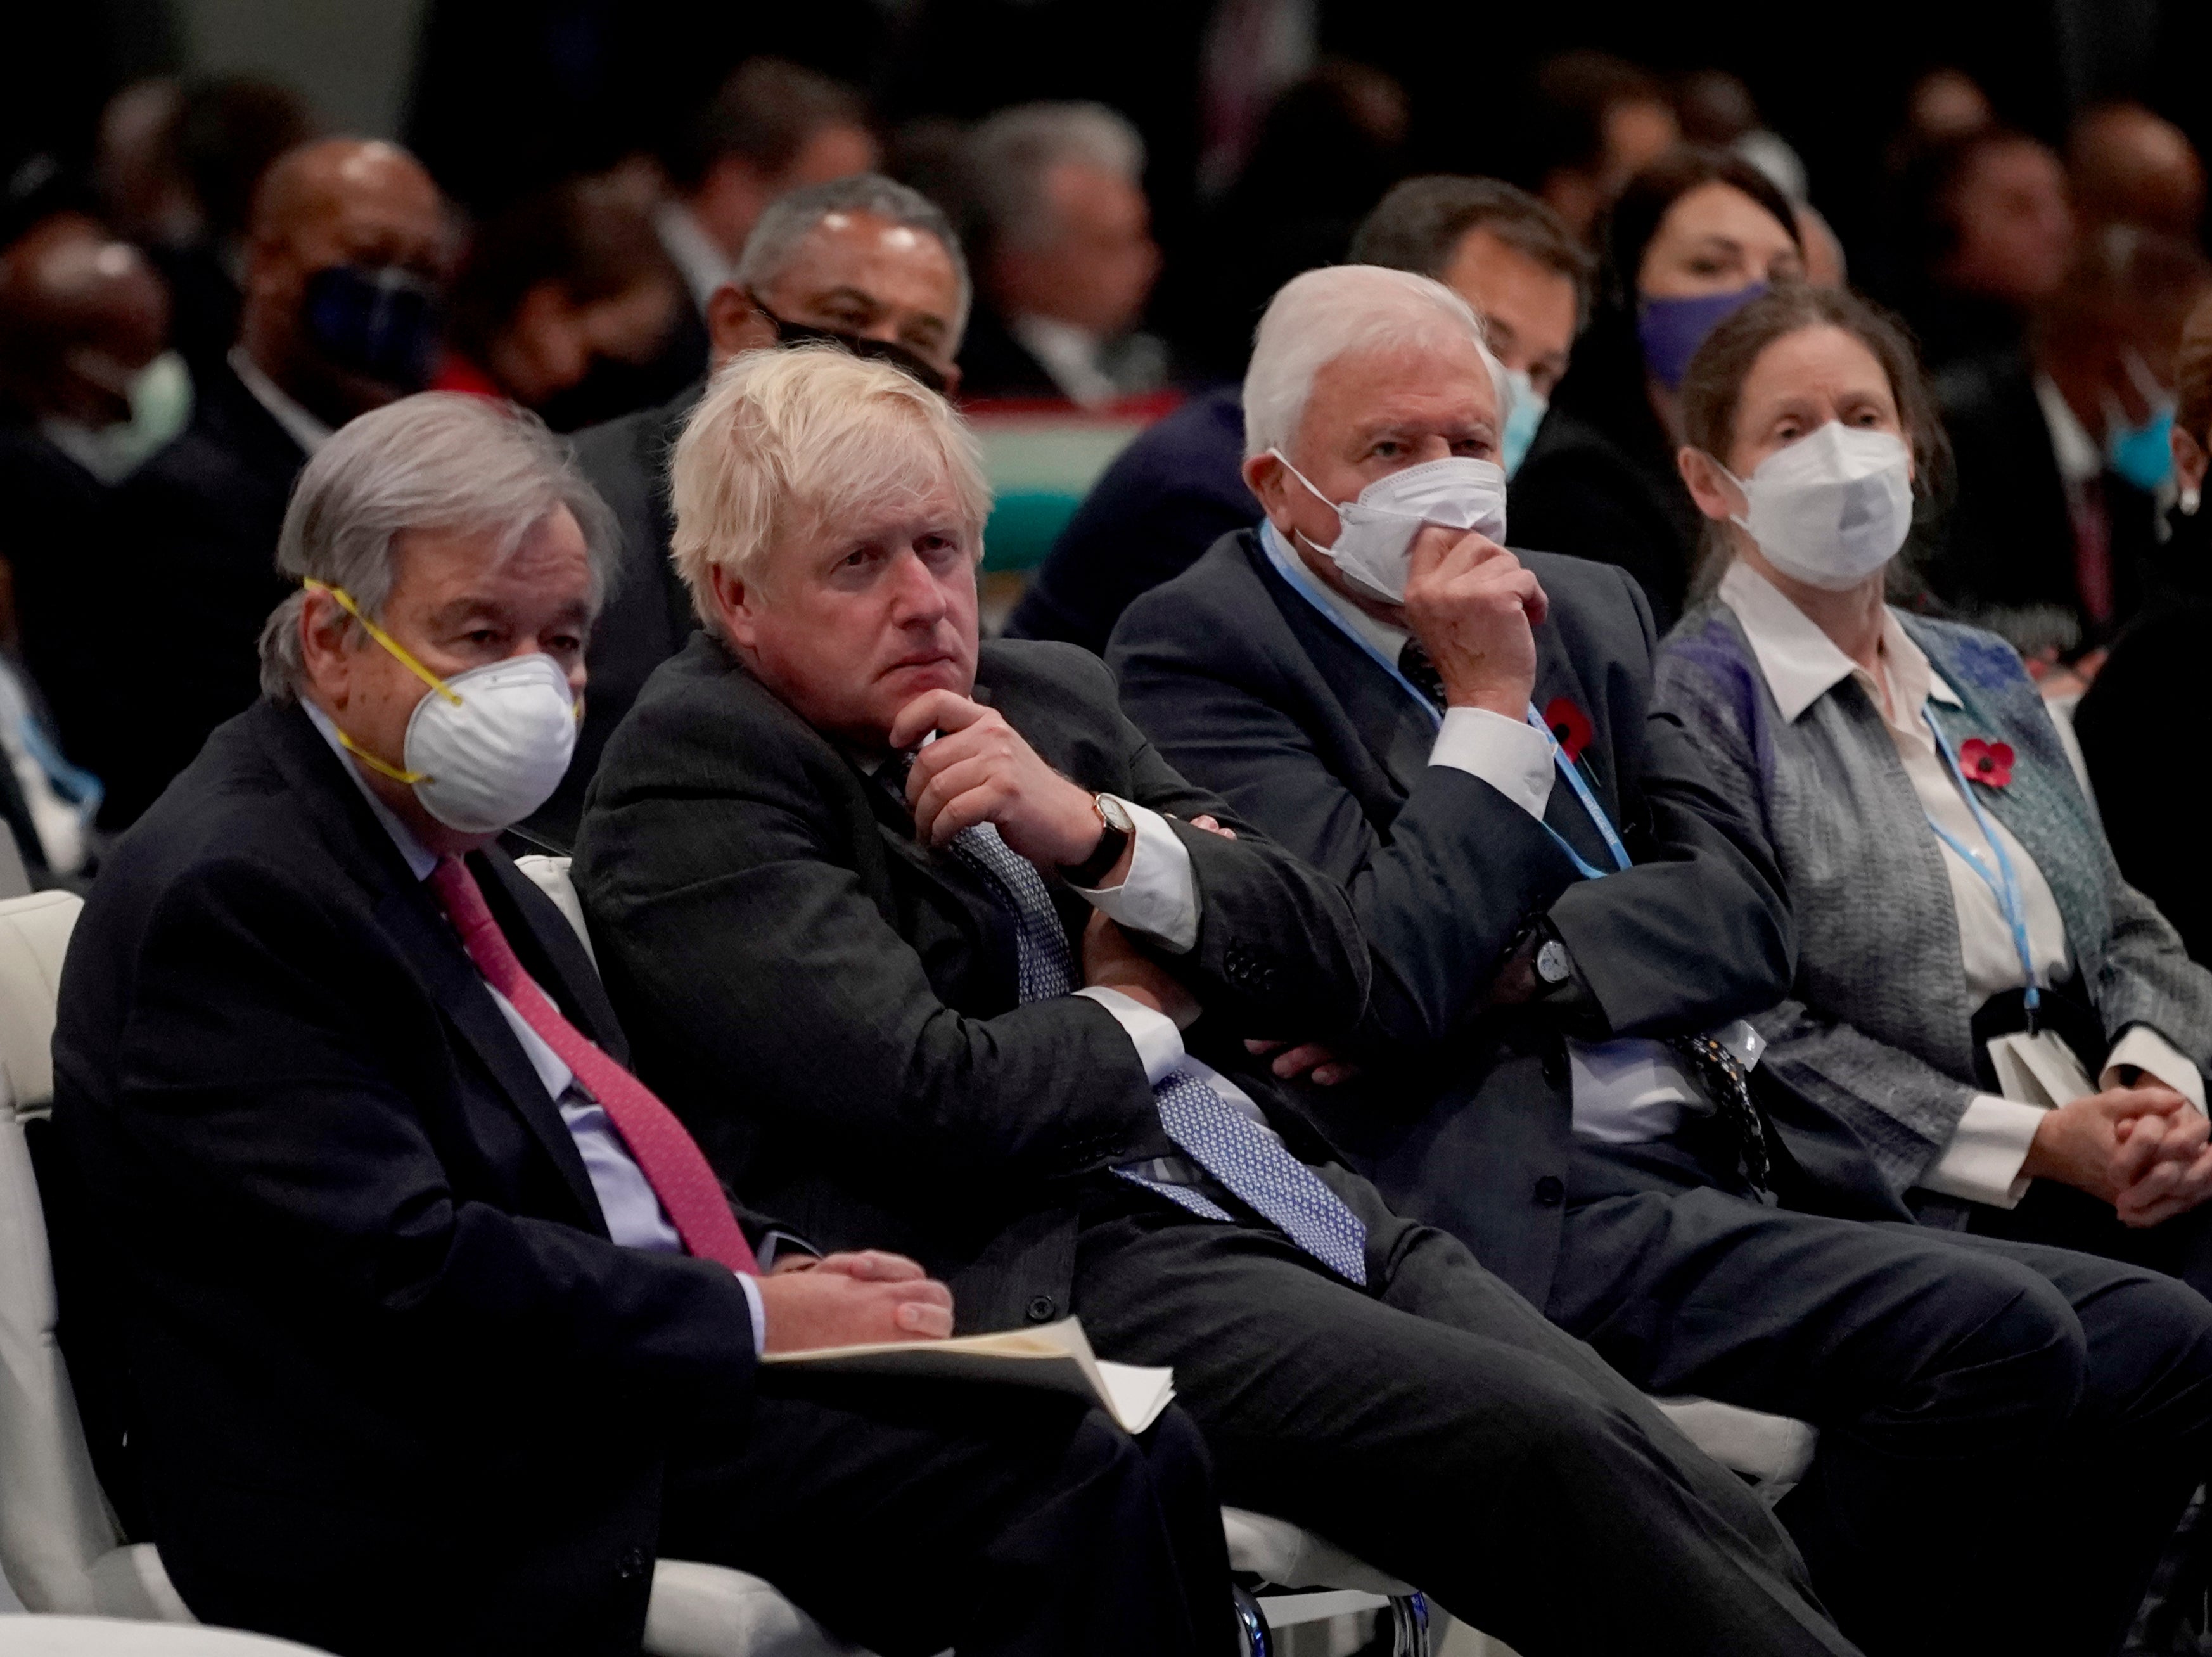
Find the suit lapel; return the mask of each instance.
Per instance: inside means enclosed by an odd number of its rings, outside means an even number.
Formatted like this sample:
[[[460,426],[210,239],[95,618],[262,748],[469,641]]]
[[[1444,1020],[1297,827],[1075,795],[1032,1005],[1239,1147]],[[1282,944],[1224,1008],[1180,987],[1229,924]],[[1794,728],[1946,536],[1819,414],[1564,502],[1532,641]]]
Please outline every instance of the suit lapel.
[[[917,841],[910,814],[882,781],[854,768],[882,844],[894,865],[904,867],[928,905],[967,936],[970,957],[961,977],[973,975],[981,986],[981,1000],[947,993],[945,998],[973,1006],[1012,1005],[1018,1003],[1018,952],[1014,917],[980,879],[954,857],[939,855]],[[901,917],[900,927],[923,956],[926,968],[934,964],[927,926],[919,914]]]

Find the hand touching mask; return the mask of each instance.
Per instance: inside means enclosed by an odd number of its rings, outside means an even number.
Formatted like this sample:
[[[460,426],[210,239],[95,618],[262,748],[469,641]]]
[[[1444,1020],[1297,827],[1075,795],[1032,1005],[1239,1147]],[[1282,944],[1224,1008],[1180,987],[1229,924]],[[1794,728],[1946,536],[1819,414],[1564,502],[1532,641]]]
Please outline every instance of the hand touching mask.
[[[1412,466],[1378,479],[1364,489],[1354,502],[1332,502],[1277,450],[1270,450],[1299,483],[1337,513],[1340,527],[1334,541],[1327,548],[1306,543],[1332,561],[1353,585],[1369,595],[1393,604],[1403,603],[1414,535],[1425,524],[1480,532],[1502,545],[1506,533],[1505,472],[1495,462],[1455,456]]]

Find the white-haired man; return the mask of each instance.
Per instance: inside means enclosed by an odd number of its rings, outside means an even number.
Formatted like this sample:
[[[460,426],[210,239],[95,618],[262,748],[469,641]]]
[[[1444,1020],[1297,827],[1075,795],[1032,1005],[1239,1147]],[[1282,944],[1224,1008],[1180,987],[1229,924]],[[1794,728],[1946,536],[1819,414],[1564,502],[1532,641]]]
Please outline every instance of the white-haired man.
[[[609,550],[603,511],[542,426],[475,398],[434,395],[404,400],[340,429],[307,464],[283,527],[280,567],[301,586],[264,631],[264,700],[222,727],[109,862],[72,938],[55,1039],[55,1127],[88,1195],[88,1309],[112,1313],[127,1379],[121,1418],[163,1564],[202,1620],[288,1636],[340,1654],[635,1654],[658,1554],[735,1564],[767,1576],[837,1633],[883,1652],[1210,1653],[1224,1636],[1226,1557],[1196,1434],[1171,1412],[1139,1447],[1097,1411],[1044,1395],[815,1390],[761,1373],[762,1351],[944,1335],[950,1296],[911,1261],[872,1251],[819,1258],[735,1211],[677,1118],[627,1069],[623,1035],[581,946],[548,899],[491,843],[561,776]]]
[[[985,300],[962,356],[970,397],[1054,397],[1093,408],[1126,393],[1155,391],[1165,377],[1165,351],[1157,338],[1133,333],[1161,265],[1143,184],[1144,143],[1128,121],[1100,104],[1036,102],[1000,111],[974,130],[964,149],[964,176],[973,197],[978,266]]]
[[[1306,1523],[1528,1653],[1848,1650],[1806,1593],[1797,1559],[1757,1500],[1684,1442],[1631,1388],[1477,1266],[1456,1241],[1396,1217],[1278,1096],[1236,1038],[1349,1027],[1368,992],[1368,954],[1341,891],[1182,780],[1121,716],[1098,659],[1060,644],[978,642],[975,568],[988,499],[969,436],[947,405],[904,375],[823,347],[747,355],[719,377],[676,451],[677,555],[707,627],[650,684],[607,750],[579,841],[577,871],[605,968],[649,1073],[720,1168],[832,1245],[863,1234],[909,1253],[953,1285],[963,1326],[987,1329],[1079,1315],[1103,1355],[1175,1368],[1178,1396],[1206,1434],[1224,1498]]]
[[[1680,725],[1648,719],[1654,629],[1638,587],[1610,565],[1506,549],[1500,377],[1473,311],[1442,284],[1402,271],[1347,265],[1288,282],[1263,316],[1245,386],[1248,482],[1267,514],[1127,610],[1109,646],[1127,710],[1170,760],[1346,887],[1376,954],[1376,993],[1352,1041],[1279,1054],[1277,1070],[1338,1083],[1326,1119],[1389,1200],[1462,1237],[1483,1262],[1649,1392],[1698,1393],[1814,1422],[1823,1433],[1810,1474],[1780,1505],[1844,1630],[1872,1652],[2107,1650],[2122,1635],[2212,1425],[2212,1314],[2178,1282],[2061,1250],[1996,1245],[1911,1226],[1848,1129],[1802,1104],[1770,1120],[1746,1082],[1761,1041],[1745,1020],[1789,992],[1796,943],[1770,849],[1719,800]],[[2073,1536],[2063,1589],[2027,1537]]]

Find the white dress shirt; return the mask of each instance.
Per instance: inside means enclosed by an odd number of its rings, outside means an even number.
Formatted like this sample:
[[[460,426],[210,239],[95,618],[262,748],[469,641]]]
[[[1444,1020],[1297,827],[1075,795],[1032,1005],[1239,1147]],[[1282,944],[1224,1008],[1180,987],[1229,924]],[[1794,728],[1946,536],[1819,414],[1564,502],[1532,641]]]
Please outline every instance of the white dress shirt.
[[[1103,343],[1099,337],[1073,324],[1038,315],[1019,315],[1008,319],[1008,332],[1036,359],[1069,400],[1085,409],[1103,406],[1121,394],[1121,388],[1103,364]]]
[[[1571,1072],[1571,1127],[1576,1134],[1607,1144],[1648,1144],[1678,1131],[1686,1106],[1704,1096],[1671,1047],[1644,1038],[1623,1038],[1604,1042],[1567,1041]],[[1459,769],[1484,781],[1541,822],[1557,773],[1555,739],[1526,722],[1486,709],[1453,706],[1443,710],[1427,763]],[[1395,665],[1412,634],[1370,615],[1307,570],[1272,522],[1263,521],[1260,533],[1264,550],[1294,590],[1317,596],[1336,618],[1385,660]],[[1764,1041],[1741,1020],[1714,1035],[1748,1069],[1756,1063]]]
[[[735,265],[720,245],[711,237],[694,214],[678,202],[666,201],[654,209],[653,222],[658,239],[677,268],[701,316],[704,317],[709,298],[718,288],[735,279]]]
[[[254,361],[242,345],[234,345],[226,360],[252,397],[269,413],[307,454],[313,455],[332,436],[333,428],[299,404],[272,380]]]
[[[486,980],[484,986],[573,1137],[613,1242],[652,1253],[683,1253],[684,1246],[650,1184],[608,1116],[561,1059],[501,992]],[[418,881],[428,880],[440,860],[368,786],[338,740],[336,725],[320,708],[303,700],[301,707],[333,750]],[[738,1272],[738,1281],[750,1307],[757,1356],[764,1350],[765,1315],[757,1285],[750,1277]]]
[[[1793,720],[1846,677],[1856,680],[1881,715],[1926,816],[1994,873],[1997,866],[1981,823],[1936,748],[1924,713],[1929,700],[1955,707],[1960,701],[1899,624],[1894,612],[1885,609],[1881,645],[1883,683],[1851,659],[1785,595],[1741,560],[1727,571],[1717,591],[1741,625],[1783,718]],[[1979,1093],[1973,1097],[1946,1149],[1919,1181],[1927,1190],[2009,1208],[2024,1196],[2029,1182],[2020,1172],[2043,1114],[2040,1107]],[[1952,895],[1969,999],[1976,1004],[2026,982],[2011,925],[1994,889],[1953,846],[1936,835]],[[1991,814],[1988,822],[2017,877],[2031,956],[2041,982],[2055,986],[2073,976],[2074,968],[2060,911],[2044,874],[2021,843]],[[2108,1054],[2099,1085],[2116,1086],[2124,1068],[2140,1068],[2204,1108],[2204,1080],[2193,1064],[2148,1025],[2130,1026]]]

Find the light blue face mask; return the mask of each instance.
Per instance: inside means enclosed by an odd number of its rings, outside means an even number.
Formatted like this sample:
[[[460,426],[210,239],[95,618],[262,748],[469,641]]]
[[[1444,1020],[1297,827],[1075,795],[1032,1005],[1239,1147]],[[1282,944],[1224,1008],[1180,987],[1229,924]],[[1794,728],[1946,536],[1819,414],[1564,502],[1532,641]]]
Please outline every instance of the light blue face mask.
[[[1531,447],[1549,406],[1547,399],[1535,390],[1527,371],[1508,367],[1504,372],[1510,391],[1510,406],[1500,439],[1500,462],[1509,480],[1515,474]]]
[[[2128,425],[2124,418],[2108,419],[2106,455],[2108,465],[2124,480],[2147,493],[2155,493],[2169,481],[2172,469],[2171,438],[2174,417],[2172,407],[2160,407],[2144,424]],[[2107,411],[2110,416],[2120,416],[2116,404]]]

